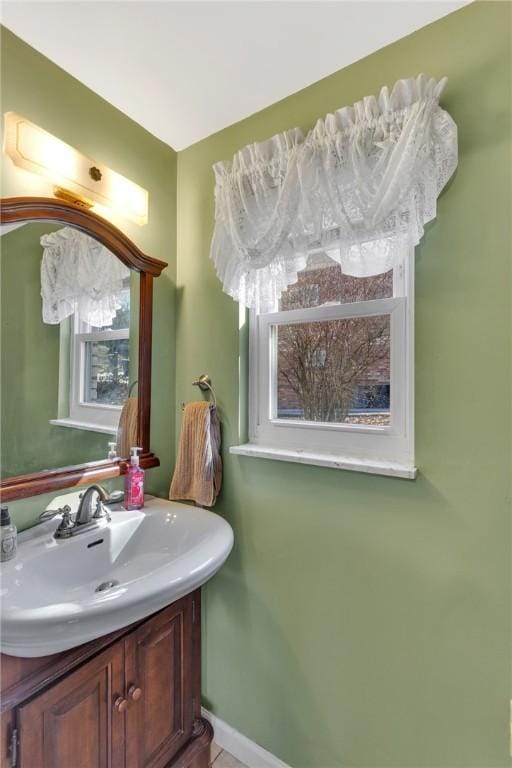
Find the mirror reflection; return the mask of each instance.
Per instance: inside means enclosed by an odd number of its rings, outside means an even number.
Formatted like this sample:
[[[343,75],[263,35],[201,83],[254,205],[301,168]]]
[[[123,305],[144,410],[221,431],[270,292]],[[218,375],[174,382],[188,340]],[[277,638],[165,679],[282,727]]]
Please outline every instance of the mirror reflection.
[[[114,254],[88,235],[70,226],[46,221],[4,226],[0,243],[2,368],[1,377],[1,480],[22,474],[129,455],[129,448],[137,443],[137,393],[139,274],[126,267]]]

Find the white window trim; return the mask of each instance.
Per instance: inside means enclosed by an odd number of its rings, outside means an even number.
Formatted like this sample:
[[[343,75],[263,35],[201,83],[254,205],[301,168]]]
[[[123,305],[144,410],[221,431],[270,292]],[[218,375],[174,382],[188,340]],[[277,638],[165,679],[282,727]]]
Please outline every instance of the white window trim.
[[[60,426],[73,426],[73,422],[80,425],[81,429],[87,428],[83,425],[88,425],[92,431],[101,431],[116,432],[122,407],[100,404],[85,403],[83,389],[84,383],[82,375],[85,363],[85,342],[103,341],[128,338],[129,330],[117,330],[81,333],[75,333],[73,326],[71,334],[71,380],[69,410],[69,418],[64,425],[60,419]],[[76,314],[72,324],[77,322]]]
[[[53,419],[49,420],[49,424],[56,426],[82,430],[95,432],[112,435],[116,435],[117,431],[117,426],[113,427],[107,427],[89,422],[76,421],[70,418],[62,417],[64,418]]]
[[[249,443],[231,447],[230,452],[235,454],[324,466],[415,479],[417,472],[414,462],[414,250],[412,247],[409,258],[394,269],[394,298],[326,306],[260,315],[250,312],[249,342]],[[270,338],[271,326],[311,320],[329,320],[389,313],[391,325],[391,403],[392,425],[385,427],[309,422],[294,422],[270,418],[271,408],[275,394],[269,384],[272,380],[270,373],[272,367]]]

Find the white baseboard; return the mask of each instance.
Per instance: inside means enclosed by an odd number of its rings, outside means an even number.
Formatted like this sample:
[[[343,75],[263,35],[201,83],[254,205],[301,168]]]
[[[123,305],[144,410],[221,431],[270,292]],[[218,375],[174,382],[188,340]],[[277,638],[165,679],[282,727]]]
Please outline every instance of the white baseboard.
[[[202,715],[213,725],[215,742],[220,747],[230,753],[241,762],[250,768],[290,768],[290,767],[265,749],[249,739],[222,720],[207,710],[202,707]]]

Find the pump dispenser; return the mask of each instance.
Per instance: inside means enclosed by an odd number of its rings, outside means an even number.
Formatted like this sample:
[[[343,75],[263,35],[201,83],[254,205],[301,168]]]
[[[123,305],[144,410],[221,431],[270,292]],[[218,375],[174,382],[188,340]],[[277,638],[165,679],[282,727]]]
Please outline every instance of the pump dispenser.
[[[131,455],[129,467],[125,475],[125,484],[124,505],[127,510],[132,510],[141,509],[144,505],[144,471],[139,464],[139,457],[138,452],[143,450],[139,447],[132,447],[130,450]]]

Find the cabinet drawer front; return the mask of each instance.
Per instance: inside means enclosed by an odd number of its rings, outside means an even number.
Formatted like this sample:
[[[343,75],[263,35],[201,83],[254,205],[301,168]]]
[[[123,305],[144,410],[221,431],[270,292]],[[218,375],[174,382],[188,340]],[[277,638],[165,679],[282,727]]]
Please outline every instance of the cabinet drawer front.
[[[126,689],[130,700],[130,690],[136,692],[137,698],[130,701],[127,713],[127,768],[160,768],[168,763],[171,758],[189,738],[192,731],[192,618],[191,599],[187,597],[163,611],[130,635],[126,640]]]
[[[124,716],[113,705],[124,689],[124,644],[120,642],[93,659],[28,703],[18,708],[21,768],[120,768],[124,768]]]

